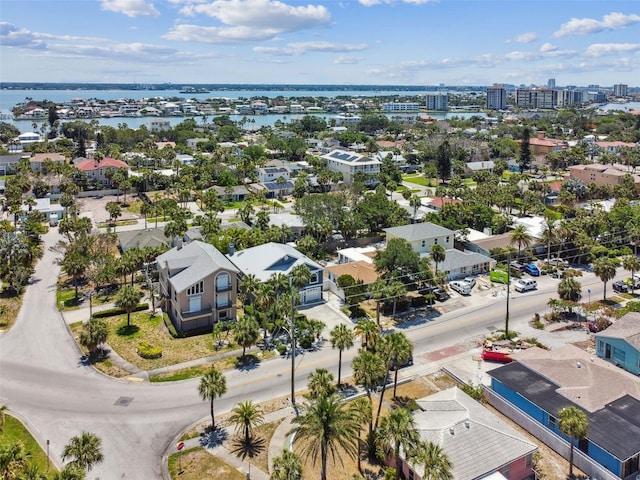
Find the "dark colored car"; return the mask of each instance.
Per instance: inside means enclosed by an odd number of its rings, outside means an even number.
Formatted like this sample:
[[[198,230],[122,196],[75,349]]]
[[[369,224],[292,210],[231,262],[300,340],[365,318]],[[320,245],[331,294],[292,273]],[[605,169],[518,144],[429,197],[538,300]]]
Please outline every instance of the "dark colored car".
[[[411,366],[413,365],[413,356],[411,355],[407,360],[407,361],[401,364],[397,365],[395,363],[391,365],[391,370],[394,371],[398,369],[399,369]]]
[[[612,286],[613,290],[620,293],[624,293],[628,292],[629,288],[629,285],[624,281],[615,281],[617,282],[613,282]]]
[[[439,301],[444,301],[451,297],[449,295],[444,289],[438,287],[430,286],[423,289],[418,292],[424,295],[432,293],[435,299]]]

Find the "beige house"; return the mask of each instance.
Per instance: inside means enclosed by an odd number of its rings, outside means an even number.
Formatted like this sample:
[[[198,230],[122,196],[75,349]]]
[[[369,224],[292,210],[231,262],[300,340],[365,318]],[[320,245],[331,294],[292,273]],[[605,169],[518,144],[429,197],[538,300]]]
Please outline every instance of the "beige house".
[[[640,176],[620,169],[613,165],[606,165],[594,163],[594,164],[579,165],[569,166],[570,178],[576,178],[583,181],[587,185],[594,183],[599,186],[608,185],[614,186],[622,184],[624,176],[628,174],[632,176],[634,183],[640,192]]]
[[[29,162],[31,167],[31,170],[35,172],[42,172],[44,169],[44,165],[48,162],[56,163],[60,163],[64,164],[66,161],[65,156],[59,153],[36,153],[29,158]]]
[[[236,316],[237,278],[239,271],[226,257],[210,244],[198,241],[194,241],[184,245],[179,241],[179,245],[156,258],[159,272],[160,293],[162,297],[162,307],[169,315],[176,329],[180,332],[211,328],[218,320],[234,320]]]

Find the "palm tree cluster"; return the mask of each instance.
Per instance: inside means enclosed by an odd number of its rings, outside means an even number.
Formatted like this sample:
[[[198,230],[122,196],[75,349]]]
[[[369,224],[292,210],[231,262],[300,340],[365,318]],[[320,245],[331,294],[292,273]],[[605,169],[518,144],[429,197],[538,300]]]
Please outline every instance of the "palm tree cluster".
[[[395,408],[386,416],[382,415],[382,404],[388,376],[391,370],[396,370],[411,357],[413,348],[410,342],[403,333],[397,332],[383,335],[374,320],[359,320],[353,331],[344,325],[335,326],[330,333],[332,346],[339,350],[339,373],[342,360],[342,351],[352,347],[356,336],[360,338],[360,351],[352,363],[354,381],[367,392],[367,396],[345,403],[337,392],[341,385],[340,374],[336,385],[332,374],[324,369],[318,369],[309,376],[307,397],[299,416],[293,420],[296,443],[295,453],[286,452],[274,463],[273,480],[301,478],[301,469],[296,454],[315,465],[320,464],[320,478],[324,480],[329,477],[329,465],[343,464],[345,456],[356,459],[360,470],[363,446],[368,445],[368,451],[375,457],[396,459],[395,478],[400,478],[403,454],[407,461],[425,468],[425,478],[440,480],[451,480],[451,464],[439,446],[420,440],[411,412],[403,407]],[[373,395],[381,386],[380,399],[375,416],[373,412]],[[365,425],[369,432],[364,443],[361,434]],[[393,392],[395,396],[396,375]]]

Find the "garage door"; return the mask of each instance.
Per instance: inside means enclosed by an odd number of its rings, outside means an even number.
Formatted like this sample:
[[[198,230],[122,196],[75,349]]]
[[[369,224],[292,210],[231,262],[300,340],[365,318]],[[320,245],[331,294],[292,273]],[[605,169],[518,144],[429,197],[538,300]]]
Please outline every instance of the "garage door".
[[[322,287],[313,287],[315,288],[310,288],[305,291],[305,295],[304,302],[305,304],[320,301],[322,296]]]

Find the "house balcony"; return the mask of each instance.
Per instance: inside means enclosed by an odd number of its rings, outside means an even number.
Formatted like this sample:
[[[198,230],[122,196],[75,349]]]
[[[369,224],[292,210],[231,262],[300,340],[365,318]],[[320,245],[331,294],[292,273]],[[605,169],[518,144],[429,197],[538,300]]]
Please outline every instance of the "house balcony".
[[[231,291],[233,288],[234,287],[230,284],[226,284],[228,285],[216,285],[216,292],[221,292],[219,293]]]
[[[190,311],[188,310],[180,312],[183,321],[188,320],[192,320],[196,318],[209,316],[212,314],[213,310],[212,306],[208,304],[202,305],[200,310],[194,311]]]
[[[233,304],[231,301],[226,301],[224,302],[217,302],[216,305],[216,309],[218,310],[222,310],[231,308]]]

